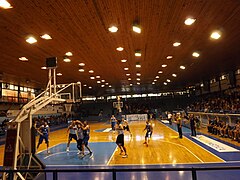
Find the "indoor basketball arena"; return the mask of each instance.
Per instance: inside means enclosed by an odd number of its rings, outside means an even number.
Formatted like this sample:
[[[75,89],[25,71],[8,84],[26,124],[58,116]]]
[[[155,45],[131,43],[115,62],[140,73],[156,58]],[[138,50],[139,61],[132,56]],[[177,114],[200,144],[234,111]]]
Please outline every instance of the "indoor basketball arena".
[[[156,180],[240,180],[240,175],[240,37],[240,1],[236,0],[0,0],[0,74],[0,180]]]

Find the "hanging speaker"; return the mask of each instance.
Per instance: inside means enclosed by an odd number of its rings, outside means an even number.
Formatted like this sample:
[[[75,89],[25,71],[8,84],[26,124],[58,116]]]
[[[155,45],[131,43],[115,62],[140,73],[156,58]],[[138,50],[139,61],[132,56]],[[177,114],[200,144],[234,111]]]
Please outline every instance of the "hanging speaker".
[[[46,58],[46,67],[49,68],[56,68],[57,66],[57,57],[48,57],[50,58]]]

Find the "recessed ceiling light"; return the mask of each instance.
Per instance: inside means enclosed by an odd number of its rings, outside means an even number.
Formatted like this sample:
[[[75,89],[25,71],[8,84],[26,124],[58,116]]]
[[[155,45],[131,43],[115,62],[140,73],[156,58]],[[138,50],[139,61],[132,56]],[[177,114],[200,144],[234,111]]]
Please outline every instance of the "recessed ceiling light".
[[[180,42],[176,42],[172,44],[174,45],[172,46],[176,47],[181,45],[181,43]]]
[[[43,38],[42,39],[48,40],[52,39],[50,35],[46,34],[43,35],[39,37]]]
[[[136,68],[141,68],[141,65],[138,63],[136,63]]]
[[[91,85],[90,87],[89,85],[89,89],[92,89]]]
[[[124,68],[125,71],[129,70],[129,68],[125,67],[127,68]]]
[[[102,82],[101,81],[97,81],[98,84]]]
[[[191,25],[197,20],[192,18],[188,18],[184,21],[185,25]]]
[[[68,52],[64,54],[67,56],[73,56],[72,52]]]
[[[110,84],[106,82],[105,85],[109,85]]]
[[[172,74],[173,77],[177,77],[177,75],[176,74]]]
[[[96,78],[93,76],[91,76],[90,79],[92,79],[92,80]]]
[[[79,63],[79,66],[85,66],[85,63]]]
[[[101,87],[105,87],[106,86],[102,84]]]
[[[123,51],[125,49],[123,47],[119,47],[115,49],[118,51]]]
[[[105,80],[101,80],[101,82],[105,82]]]
[[[141,55],[141,50],[135,50],[135,55],[136,57],[140,57]]]
[[[126,59],[122,59],[122,60],[120,61],[124,63],[128,61]]]
[[[159,74],[163,73],[163,71],[158,71]]]
[[[57,76],[62,76],[62,73],[57,73]]]
[[[127,75],[126,73],[126,76],[130,76],[129,72]]]
[[[167,85],[167,83],[165,82],[162,84]]]
[[[25,57],[20,57],[19,60],[22,61],[27,61],[29,60]]]
[[[137,25],[133,25],[132,30],[133,28],[133,31],[137,33],[141,33],[141,28]]]
[[[184,70],[185,68],[185,66],[179,66],[181,67],[179,68]]]
[[[95,77],[98,79],[101,77],[98,75]]]
[[[118,28],[115,26],[113,26],[107,29],[111,32],[114,33],[118,31]]]
[[[165,80],[168,82],[171,82],[171,80],[169,79]]]
[[[152,82],[152,84],[155,84],[155,82]]]
[[[155,82],[158,80],[154,79],[154,83]]]
[[[71,61],[68,57],[64,57],[63,61],[66,62],[71,62]]]
[[[84,84],[83,86],[86,87],[88,85]]]
[[[154,77],[158,79],[160,77],[158,76]]]
[[[212,33],[210,37],[213,39],[219,39],[221,37],[221,33],[219,31],[216,31],[212,32]]]
[[[94,71],[93,70],[89,70],[89,73],[94,73]]]
[[[113,86],[109,85],[109,89],[110,88]]]
[[[43,70],[47,69],[48,68],[44,66],[40,68],[42,69]]]
[[[82,69],[79,69],[79,72],[84,72],[86,70]]]
[[[194,57],[199,57],[201,55],[197,52],[193,52],[192,55]]]
[[[32,37],[28,37],[26,40],[26,42],[28,42],[30,44],[36,43],[37,41],[34,37],[30,36]]]
[[[5,8],[3,9],[8,9],[13,8],[10,3],[5,0],[0,0],[0,7]]]
[[[131,87],[133,84],[130,84]]]
[[[141,76],[141,73],[136,73],[137,76]]]
[[[136,78],[137,82],[138,81],[142,80],[140,78]]]
[[[129,82],[131,79],[132,78],[128,78]]]
[[[167,56],[166,59],[172,59],[174,57],[172,56]]]
[[[162,65],[163,69],[164,68],[168,66],[165,64]]]
[[[140,85],[140,82],[137,82],[137,85]]]

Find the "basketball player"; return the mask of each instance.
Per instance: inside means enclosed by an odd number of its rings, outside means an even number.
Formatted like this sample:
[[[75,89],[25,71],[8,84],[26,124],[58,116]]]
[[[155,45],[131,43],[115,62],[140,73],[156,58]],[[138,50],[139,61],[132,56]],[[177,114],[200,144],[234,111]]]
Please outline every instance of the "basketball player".
[[[112,131],[116,131],[115,130],[116,121],[117,121],[114,115],[113,114],[110,120]]]
[[[120,156],[124,151],[124,156],[123,154],[122,158],[126,158],[128,157],[125,146],[124,145],[124,130],[122,125],[118,119],[117,124],[117,125],[116,129],[118,133],[118,134],[117,138],[116,143],[120,149],[121,151]]]
[[[128,122],[128,121],[123,118],[122,117],[123,126],[124,130],[125,130],[129,132],[131,137],[132,137],[132,134],[129,127]]]
[[[82,125],[76,121],[77,127],[77,143],[78,153],[81,157],[82,159],[84,156],[84,151],[82,151],[83,138],[83,134]]]
[[[180,140],[181,138],[182,140],[182,123],[181,114],[179,113],[177,113],[176,118],[176,122],[178,130]]]
[[[146,123],[146,125],[143,131],[145,131],[146,129],[145,142],[142,144],[146,144],[146,145],[148,148],[149,140],[151,138],[153,131],[153,127],[151,123],[150,124],[150,120],[147,120]]]
[[[49,149],[48,151],[49,145],[49,134],[50,130],[48,125],[46,121],[45,121],[43,125],[38,128],[37,130],[40,135],[39,140],[37,147],[38,150],[39,147],[41,143],[42,145],[42,143],[44,139],[47,146],[47,153],[50,153]]]
[[[66,151],[69,152],[69,147],[70,143],[72,140],[73,138],[76,142],[77,140],[77,126],[74,119],[73,121],[72,119],[72,122],[68,128],[67,130],[67,134],[69,131],[68,141]]]
[[[82,124],[83,135],[83,139],[82,150],[84,154],[84,146],[88,149],[90,157],[90,159],[93,155],[93,153],[88,145],[88,142],[90,138],[90,126],[89,126],[87,121],[83,121],[85,122]]]

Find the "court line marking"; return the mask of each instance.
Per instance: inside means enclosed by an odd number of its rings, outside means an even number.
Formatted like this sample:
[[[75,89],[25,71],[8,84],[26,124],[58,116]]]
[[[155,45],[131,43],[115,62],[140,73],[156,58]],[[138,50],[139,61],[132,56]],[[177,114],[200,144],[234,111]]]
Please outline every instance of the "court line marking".
[[[106,165],[110,165],[109,164],[117,150],[118,146],[117,145],[114,151],[108,161]]]
[[[214,156],[218,158],[224,162],[225,163],[227,162],[221,158],[210,151],[201,146],[188,138],[187,136],[183,135],[187,140],[193,143],[198,146],[204,150],[208,152]],[[158,121],[158,123],[162,124],[163,125],[168,128],[177,133],[177,131],[176,131],[164,124]]]
[[[54,147],[58,146],[59,145],[64,143],[59,143],[57,144],[52,146],[48,148],[49,150]],[[47,150],[48,149],[43,149],[45,150],[42,150],[36,153],[37,154],[42,153],[42,152]]]

